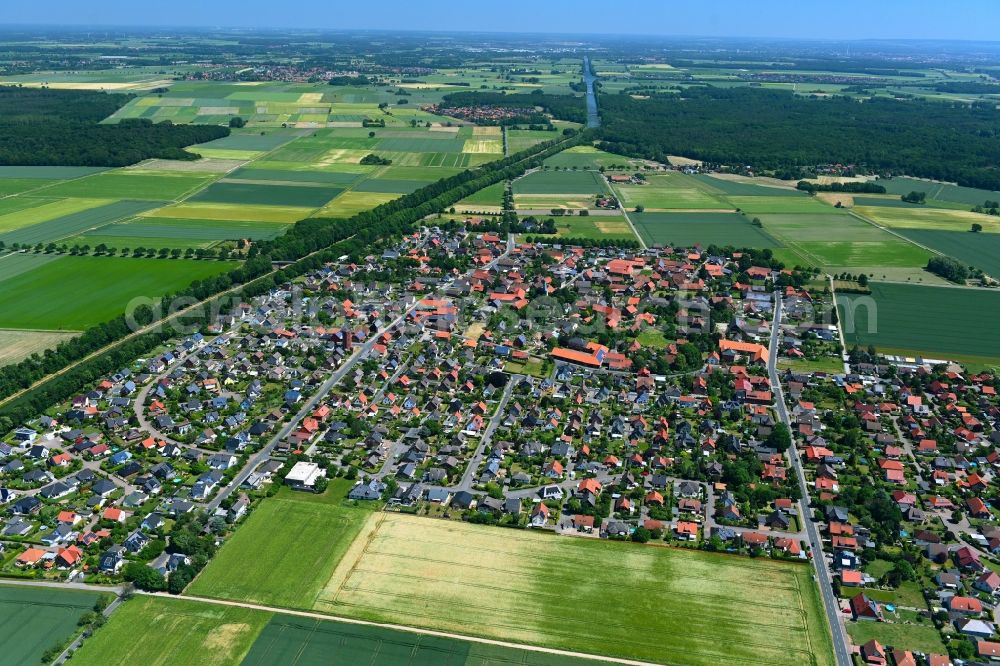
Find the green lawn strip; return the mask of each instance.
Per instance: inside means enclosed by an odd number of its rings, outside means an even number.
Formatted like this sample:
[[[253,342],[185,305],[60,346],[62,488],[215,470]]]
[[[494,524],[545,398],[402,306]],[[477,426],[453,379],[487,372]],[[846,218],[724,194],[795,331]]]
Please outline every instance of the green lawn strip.
[[[77,630],[77,622],[84,613],[91,611],[100,596],[100,592],[78,591],[36,587],[0,585],[0,645],[2,649],[2,662],[8,664],[40,664],[43,653],[66,640]]]
[[[236,666],[241,663],[273,616],[269,612],[186,600],[157,597],[136,596],[115,610],[106,624],[87,640],[73,656],[72,663],[98,666],[140,664],[203,664],[209,666]],[[286,661],[273,663],[292,663],[293,653],[287,653]]]
[[[987,290],[873,282],[871,296],[838,294],[838,306],[847,344],[874,345],[878,350],[902,349],[933,358],[966,356],[980,357],[985,361],[997,357],[996,332],[1000,326],[1000,292]]]
[[[50,262],[0,282],[0,328],[60,330],[82,330],[94,324],[108,320],[120,313],[134,297],[155,298],[189,285],[193,281],[230,270],[236,266],[236,262],[65,256],[55,261]]]
[[[263,502],[229,540],[186,591],[192,595],[237,600],[289,608],[309,608],[339,560],[360,530],[369,514],[369,510],[343,504],[350,482],[340,480],[331,483],[325,495],[314,495],[286,490]]]

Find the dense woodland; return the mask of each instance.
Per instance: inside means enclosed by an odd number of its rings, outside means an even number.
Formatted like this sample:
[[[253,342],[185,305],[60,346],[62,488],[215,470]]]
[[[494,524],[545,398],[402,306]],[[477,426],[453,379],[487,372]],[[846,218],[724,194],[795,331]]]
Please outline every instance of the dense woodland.
[[[671,154],[717,163],[751,165],[759,169],[790,170],[821,164],[861,164],[877,170],[957,182],[963,185],[995,190],[1000,187],[1000,111],[985,105],[953,105],[936,101],[876,99],[864,102],[842,97],[820,99],[796,96],[789,92],[749,88],[717,88],[696,86],[675,95],[636,100],[626,95],[601,95],[602,147],[613,152],[660,160]]]
[[[229,128],[205,125],[177,125],[167,122],[155,124],[146,119],[126,120],[116,124],[97,124],[130,100],[130,96],[91,91],[0,87],[0,165],[127,166],[149,158],[164,158],[182,160],[196,159],[198,155],[186,151],[183,147],[227,136]]]

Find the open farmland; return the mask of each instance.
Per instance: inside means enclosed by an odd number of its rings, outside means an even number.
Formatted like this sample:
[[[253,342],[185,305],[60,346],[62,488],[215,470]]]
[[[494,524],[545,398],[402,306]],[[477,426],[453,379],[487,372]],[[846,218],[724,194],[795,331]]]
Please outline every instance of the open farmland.
[[[73,655],[72,663],[97,666],[139,664],[163,665],[172,664],[205,664],[209,666],[235,666],[240,663],[272,616],[269,612],[176,599],[139,596],[128,601],[114,612],[108,622]],[[143,630],[142,640],[136,640],[136,630]]]
[[[74,332],[37,331],[0,329],[0,366],[15,363],[28,357],[35,353],[40,353],[47,349],[55,347],[58,343],[75,336]]]
[[[98,592],[87,592],[35,587],[0,586],[0,616],[3,620],[0,624],[0,645],[3,651],[3,662],[9,664],[38,664],[47,650],[67,639],[76,631],[79,618],[85,613],[92,610],[99,596]]]
[[[1000,277],[1000,233],[972,233],[968,231],[948,231],[928,229],[898,229],[897,231],[909,239],[956,259],[964,263],[978,268],[995,277]]]
[[[263,630],[243,662],[243,666],[269,666],[276,664],[295,666],[325,666],[329,664],[366,664],[370,666],[422,666],[429,663],[438,666],[498,666],[506,664],[519,664],[525,666],[582,666],[604,663],[599,661],[581,659],[514,648],[404,632],[373,626],[365,626],[286,615],[275,615]]]
[[[969,362],[973,367],[989,366],[1000,367],[996,342],[996,331],[1000,325],[1000,292],[978,289],[901,284],[873,283],[871,296],[838,295],[838,305],[848,345],[873,345],[881,352],[953,359]]]
[[[548,158],[544,162],[545,166],[550,167],[589,169],[597,169],[601,167],[619,167],[627,165],[638,165],[641,161],[599,150],[592,146],[585,145],[572,147]]]
[[[630,213],[629,216],[639,233],[647,244],[710,245],[745,247],[775,247],[779,244],[759,228],[754,226],[743,216],[733,213]]]
[[[98,205],[51,219],[24,226],[5,233],[0,233],[0,239],[8,244],[18,243],[28,245],[61,241],[86,231],[98,229],[149,210],[156,206],[150,202],[123,200],[117,201],[95,200],[64,200],[64,202],[79,201],[92,201]]]
[[[350,481],[333,482],[325,495],[315,496],[285,491],[261,504],[186,591],[192,595],[230,599],[291,608],[310,608],[321,590],[325,580],[357,535],[369,514],[366,509],[343,505],[343,499],[350,487]]]
[[[123,312],[130,300],[137,297],[155,298],[187,286],[192,282],[233,268],[236,264],[231,262],[160,259],[62,256],[43,261],[27,270],[5,278],[0,273],[0,328],[59,330],[79,330],[107,320]],[[0,271],[8,260],[0,259]]]
[[[624,216],[574,216],[568,215],[554,218],[558,237],[569,238],[610,239],[618,239],[635,240],[635,236]]]
[[[974,213],[969,211],[932,208],[894,207],[855,207],[855,212],[883,226],[896,229],[916,229],[969,232],[973,223],[981,224],[986,233],[1000,233],[1000,217]]]
[[[666,174],[648,175],[644,185],[615,185],[614,189],[620,196],[621,204],[630,209],[640,205],[651,211],[670,209],[732,209],[733,206],[710,193],[709,189],[690,176],[676,172]]]
[[[1000,192],[960,186],[933,181],[902,177],[887,179],[879,179],[879,184],[883,186],[889,194],[902,195],[913,191],[924,192],[927,199],[972,205],[981,205],[987,200],[995,200],[1000,199]]]
[[[557,538],[533,532],[504,532],[469,524],[384,513],[371,515],[319,596],[314,608],[331,613],[602,654],[643,659],[669,664],[792,664],[830,664],[830,641],[809,568],[799,565],[732,559],[727,556],[586,539]]]

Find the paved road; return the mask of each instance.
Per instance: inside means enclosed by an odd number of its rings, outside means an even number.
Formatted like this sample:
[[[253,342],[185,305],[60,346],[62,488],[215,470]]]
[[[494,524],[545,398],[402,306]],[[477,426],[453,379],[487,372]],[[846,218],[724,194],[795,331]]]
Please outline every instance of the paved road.
[[[479,443],[464,472],[460,484],[447,488],[453,492],[464,490],[471,490],[474,480],[474,476],[485,455],[486,450],[491,442],[493,435],[503,418],[506,406],[516,385],[521,379],[521,375],[514,375],[509,378],[495,412],[482,434]]]
[[[161,592],[157,593],[137,592],[145,596],[164,597],[208,604],[245,608],[278,614],[302,617],[337,623],[376,627],[413,634],[439,637],[482,644],[500,646],[513,649],[608,663],[624,664],[630,666],[657,666],[649,662],[596,655],[585,653],[489,639],[466,635],[417,628],[403,625],[373,622],[306,611],[301,611],[240,602],[183,595],[172,595]]]
[[[835,654],[838,666],[851,666],[852,662],[850,654],[849,642],[844,629],[839,602],[833,592],[830,573],[825,561],[820,534],[808,508],[809,494],[805,475],[796,446],[792,445],[789,450],[790,458],[798,480],[803,499],[799,502],[799,512],[808,537],[813,562],[825,610],[831,627]],[[775,304],[769,351],[768,370],[775,398],[775,406],[781,420],[791,429],[791,423],[786,408],[780,381],[777,370],[777,363],[782,311],[782,301],[780,291],[774,291]]]

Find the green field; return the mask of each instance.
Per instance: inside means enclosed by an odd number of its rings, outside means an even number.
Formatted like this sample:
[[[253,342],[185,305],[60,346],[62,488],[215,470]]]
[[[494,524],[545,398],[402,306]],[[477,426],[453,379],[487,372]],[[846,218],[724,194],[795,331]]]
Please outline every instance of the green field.
[[[898,232],[907,238],[958,260],[964,263],[978,268],[995,277],[1000,277],[1000,234],[982,233],[974,233],[967,231],[948,231],[928,229],[897,229]]]
[[[712,194],[696,180],[690,176],[677,172],[647,176],[646,185],[615,185],[614,188],[620,195],[621,204],[627,208],[631,209],[641,205],[650,210],[661,209],[730,209],[734,207]]]
[[[362,619],[403,624],[605,655],[648,660],[668,664],[832,664],[831,639],[809,566],[587,539],[559,538],[534,532],[511,532],[470,524],[389,513],[372,514],[320,594],[315,609]]]
[[[624,216],[589,216],[568,215],[554,218],[558,237],[601,239],[623,239],[634,240],[635,236]]]
[[[819,214],[765,214],[760,217],[764,231],[776,238],[786,247],[796,253],[800,260],[794,263],[844,269],[855,267],[903,267],[921,269],[932,254],[903,239],[847,213],[841,213],[827,207]]]
[[[96,592],[87,592],[23,586],[0,586],[0,643],[3,663],[31,665],[42,663],[41,658],[46,651],[68,639],[77,630],[77,622],[84,613],[92,610],[100,595]]]
[[[1000,200],[1000,192],[972,188],[930,181],[901,177],[888,179],[881,179],[877,182],[884,187],[888,193],[902,195],[914,191],[925,192],[928,199],[933,199],[971,205],[981,205],[987,200]]]
[[[774,214],[803,214],[812,213],[816,214],[829,213],[834,211],[833,207],[816,198],[805,196],[776,196],[772,195],[762,196],[758,195],[750,196],[728,195],[727,199],[733,206],[745,212],[749,215]]]
[[[879,283],[871,284],[871,297],[845,294],[838,294],[838,306],[847,344],[874,345],[879,351],[928,356],[932,358],[951,358],[995,366],[999,356],[996,333],[1000,326],[1000,292],[979,289]]]
[[[310,608],[326,581],[318,572],[329,574],[359,532],[369,514],[368,510],[343,505],[343,498],[352,485],[349,481],[340,480],[331,483],[326,495],[318,496],[283,489],[279,495],[262,503],[189,587],[187,593],[198,596],[230,599],[290,608]]]
[[[109,171],[78,179],[59,183],[38,191],[38,195],[49,197],[120,198],[171,201],[190,193],[212,181],[215,176],[188,172],[141,171],[130,169]]]
[[[139,297],[155,298],[187,286],[192,282],[232,269],[236,264],[232,262],[62,256],[0,281],[0,328],[63,330],[79,330],[121,314],[131,299]],[[0,258],[0,269],[6,260]]]
[[[590,146],[585,145],[572,147],[548,158],[544,162],[545,166],[553,167],[587,169],[597,169],[601,167],[623,166],[638,163],[637,160],[602,151]]]
[[[500,182],[480,190],[460,201],[456,204],[456,208],[474,208],[477,206],[485,206],[500,207],[502,204],[502,198],[504,190],[504,183]]]
[[[591,171],[536,171],[514,181],[513,190],[516,195],[557,194],[585,194],[594,195],[608,192],[603,178],[599,173]]]
[[[158,665],[179,664],[203,664],[211,666],[235,666],[240,663],[272,616],[269,612],[176,599],[138,596],[126,602],[112,614],[106,625],[89,638],[73,656],[71,663],[96,666],[142,664]]]
[[[0,201],[0,234],[4,234],[20,229],[111,203],[111,200],[77,199],[66,199],[58,200],[38,198],[16,197]]]
[[[649,245],[662,244],[673,244],[687,246],[698,244],[705,246],[712,244],[723,246],[771,248],[779,245],[776,241],[759,228],[754,226],[743,216],[733,213],[709,213],[630,213],[629,216],[644,241]]]
[[[959,210],[928,208],[874,207],[856,207],[853,211],[884,226],[892,228],[923,229],[963,232],[970,231],[973,223],[981,224],[985,232],[1000,233],[1000,217]]]
[[[59,343],[75,336],[75,332],[24,331],[18,330],[0,329],[0,366],[18,362],[32,355],[54,347]]]
[[[219,181],[213,184],[188,199],[192,202],[208,202],[259,205],[292,206],[311,208],[321,207],[340,193],[344,189],[328,186],[282,185]]]
[[[110,202],[94,199],[98,205],[44,221],[39,222],[0,234],[0,239],[8,244],[16,243],[32,245],[63,240],[89,230],[98,229],[123,219],[131,217],[154,208],[156,204],[146,201],[136,201],[126,200]],[[59,203],[85,201],[69,199]],[[27,213],[34,213],[40,209],[30,209]]]
[[[369,666],[504,666],[515,664],[526,666],[582,666],[607,662],[581,659],[461,640],[403,632],[377,627],[318,620],[287,615],[275,615],[262,632],[243,662],[243,666],[316,666],[365,664]]]
[[[805,198],[809,196],[792,188],[770,186],[755,182],[753,179],[733,179],[717,177],[705,174],[697,174],[692,177],[702,184],[722,194],[733,196],[758,196]]]
[[[908,650],[941,654],[947,654],[947,650],[942,642],[940,634],[931,622],[923,624],[901,624],[860,621],[862,622],[847,622],[847,630],[854,644],[860,645],[876,638],[882,645]]]

